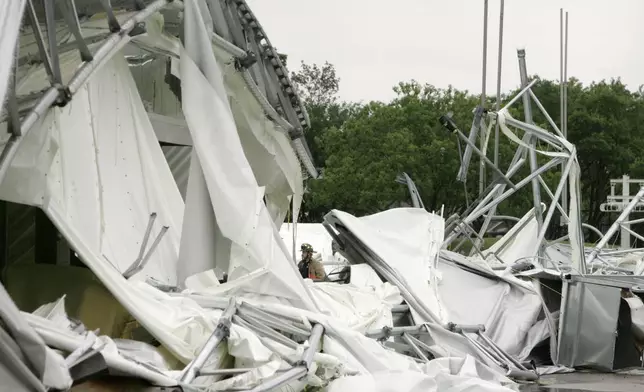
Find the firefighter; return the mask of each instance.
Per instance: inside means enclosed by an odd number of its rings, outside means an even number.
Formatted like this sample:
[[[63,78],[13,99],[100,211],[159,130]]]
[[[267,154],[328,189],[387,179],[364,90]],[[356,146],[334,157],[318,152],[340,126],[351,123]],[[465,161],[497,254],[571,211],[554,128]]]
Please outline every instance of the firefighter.
[[[305,243],[301,245],[302,259],[298,264],[298,268],[301,275],[304,279],[308,278],[314,280],[326,280],[326,274],[324,268],[322,264],[318,259],[313,257],[314,249],[309,243]]]

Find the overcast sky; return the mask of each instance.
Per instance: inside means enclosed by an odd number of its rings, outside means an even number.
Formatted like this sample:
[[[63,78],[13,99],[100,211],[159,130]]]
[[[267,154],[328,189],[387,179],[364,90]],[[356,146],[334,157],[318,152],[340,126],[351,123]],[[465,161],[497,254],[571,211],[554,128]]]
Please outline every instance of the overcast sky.
[[[321,64],[327,61],[334,64],[340,79],[340,97],[345,100],[388,100],[395,96],[391,88],[400,81],[413,79],[440,87],[451,85],[479,94],[481,90],[482,62],[483,0],[247,0],[274,45],[289,56],[289,69],[294,70],[301,61]],[[569,11],[569,49],[568,74],[586,82],[619,76],[632,90],[644,83],[644,28],[643,24],[644,0],[506,0],[505,7],[502,88],[505,92],[519,85],[516,48],[526,48],[528,73],[559,80],[559,8]],[[489,0],[487,92],[494,95],[496,91],[500,0]]]

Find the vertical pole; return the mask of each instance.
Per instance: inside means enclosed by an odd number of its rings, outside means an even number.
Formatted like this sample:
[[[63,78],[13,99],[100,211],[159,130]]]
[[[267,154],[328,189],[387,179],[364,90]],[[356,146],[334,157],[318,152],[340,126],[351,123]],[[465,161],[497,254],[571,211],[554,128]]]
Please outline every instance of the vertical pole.
[[[487,44],[488,22],[488,0],[484,0],[484,10],[483,33],[483,45],[482,68],[482,79],[481,106],[484,109],[486,105],[486,88],[487,66]],[[479,181],[479,195],[483,193],[485,189],[486,165],[482,156],[480,160]],[[484,155],[486,133],[486,129],[479,124],[480,130],[479,134],[480,140],[480,148]]]
[[[538,178],[535,177],[532,181],[533,200],[536,220],[538,224],[538,230],[541,230],[543,221],[541,201],[540,186]],[[517,51],[518,57],[521,83],[522,87],[526,87],[529,83],[524,49],[520,49]],[[536,137],[532,136],[529,141],[529,144],[531,148],[528,152],[531,172],[535,172],[539,168],[535,149],[536,147]],[[531,124],[533,123],[531,104],[531,99],[529,94],[524,94],[523,98],[525,122]]]
[[[630,224],[623,223],[621,224],[620,243],[620,249],[630,249],[630,234],[627,229],[630,229]],[[628,199],[630,195],[630,179],[628,175],[623,175],[622,180],[622,208],[625,208],[628,203]],[[629,217],[630,213],[624,217],[624,221],[627,222],[630,220]]]
[[[561,15],[561,26],[562,30],[561,35],[561,65],[560,65],[562,77],[561,82],[561,108],[562,112],[561,117],[561,132],[566,140],[568,136],[567,129],[567,72],[568,46],[568,12],[565,13],[565,32],[564,34],[563,15]],[[568,214],[568,185],[566,182],[562,194],[562,207]],[[562,216],[561,225],[564,225],[564,220]],[[562,170],[563,172],[563,165]]]
[[[503,36],[504,8],[504,0],[501,0],[500,9],[499,36],[498,59],[497,83],[496,100],[495,108],[497,112],[500,110],[501,93],[502,60]],[[494,160],[493,161],[495,166],[499,166],[499,126],[498,121],[495,126]]]

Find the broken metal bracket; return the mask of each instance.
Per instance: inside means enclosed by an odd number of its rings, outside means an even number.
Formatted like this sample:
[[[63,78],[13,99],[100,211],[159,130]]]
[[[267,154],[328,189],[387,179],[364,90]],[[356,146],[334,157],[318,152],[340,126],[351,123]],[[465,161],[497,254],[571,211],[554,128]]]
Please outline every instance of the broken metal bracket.
[[[142,270],[149,260],[152,254],[169,228],[169,226],[163,226],[148,251],[144,254],[150,235],[153,224],[158,214],[155,213],[150,214],[148,223],[137,259],[132,264],[123,274],[124,278],[128,279]]]

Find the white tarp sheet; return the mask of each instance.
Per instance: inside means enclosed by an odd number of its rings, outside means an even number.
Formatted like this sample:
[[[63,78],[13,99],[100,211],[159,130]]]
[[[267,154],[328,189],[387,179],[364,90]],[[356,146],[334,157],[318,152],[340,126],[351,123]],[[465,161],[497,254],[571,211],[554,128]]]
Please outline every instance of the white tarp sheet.
[[[525,359],[533,347],[540,341],[529,340],[529,332],[536,323],[541,309],[541,299],[530,284],[510,276],[502,279],[491,273],[487,276],[461,268],[460,264],[481,271],[468,258],[445,251],[446,259],[457,258],[459,265],[437,258],[442,236],[443,219],[420,209],[406,208],[389,210],[369,216],[357,218],[341,211],[332,211],[330,220],[339,222],[381,258],[401,276],[411,292],[415,293],[438,318],[441,325],[449,322],[466,325],[483,324],[486,328],[486,334],[510,354]],[[414,320],[418,323],[431,321],[421,319]]]
[[[264,189],[259,186],[243,150],[225,88],[222,73],[214,55],[206,25],[195,2],[187,0],[185,8],[185,49],[181,54],[182,103],[185,116],[202,170],[218,226],[223,236],[232,241],[228,283],[219,287],[217,294],[236,295],[247,293],[269,297],[306,309],[316,309],[312,296],[304,285],[290,254],[279,237],[270,213],[263,201]],[[191,246],[200,246],[194,242]]]

